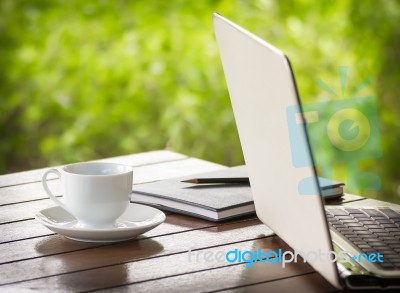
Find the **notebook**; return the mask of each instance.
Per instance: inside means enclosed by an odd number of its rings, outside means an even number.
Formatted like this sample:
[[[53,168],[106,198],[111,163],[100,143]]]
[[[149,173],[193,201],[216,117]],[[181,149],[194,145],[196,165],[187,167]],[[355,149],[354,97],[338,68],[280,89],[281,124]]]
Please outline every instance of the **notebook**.
[[[201,218],[212,221],[221,221],[250,214],[255,213],[255,209],[251,192],[250,186],[245,184],[201,184],[185,183],[180,181],[195,178],[216,178],[239,177],[247,177],[246,166],[238,166],[221,170],[183,177],[136,185],[133,187],[132,202],[150,205],[165,210]],[[334,189],[331,189],[330,195],[333,194],[333,190],[344,185],[341,183],[334,182]],[[332,181],[325,179],[324,184],[332,183]]]

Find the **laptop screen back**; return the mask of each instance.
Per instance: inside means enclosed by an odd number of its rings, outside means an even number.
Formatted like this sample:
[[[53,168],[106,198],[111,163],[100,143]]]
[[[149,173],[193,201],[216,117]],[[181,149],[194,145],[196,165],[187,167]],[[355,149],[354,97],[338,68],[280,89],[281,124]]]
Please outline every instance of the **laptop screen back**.
[[[225,76],[246,164],[248,170],[257,216],[288,244],[303,256],[308,256],[306,260],[334,286],[340,287],[336,264],[329,261],[323,261],[309,256],[315,253],[330,253],[332,246],[322,201],[317,184],[312,158],[302,117],[299,111],[299,101],[295,83],[289,62],[283,53],[266,42],[218,14],[214,14],[213,19],[215,32]],[[301,155],[302,164],[298,164],[297,151],[290,146],[300,146],[299,150],[306,149]]]

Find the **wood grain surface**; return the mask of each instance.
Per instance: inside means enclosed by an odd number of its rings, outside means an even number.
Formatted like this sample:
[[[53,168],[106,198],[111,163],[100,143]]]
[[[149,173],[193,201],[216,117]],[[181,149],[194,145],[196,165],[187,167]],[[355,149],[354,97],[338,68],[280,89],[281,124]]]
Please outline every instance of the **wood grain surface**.
[[[164,223],[133,240],[110,244],[76,242],[56,234],[44,227],[34,220],[35,214],[41,210],[54,205],[47,197],[40,182],[42,175],[48,168],[5,175],[0,176],[0,292],[27,292],[31,291],[50,292],[83,292],[99,290],[121,292],[195,292],[199,291],[252,292],[287,292],[291,291],[302,292],[333,292],[337,291],[307,264],[301,262],[289,264],[283,269],[280,264],[266,263],[257,263],[248,268],[242,263],[229,263],[225,261],[218,261],[209,256],[221,255],[232,249],[247,250],[275,250],[285,247],[291,249],[265,225],[260,222],[254,215],[220,223],[215,223],[183,215],[168,213]],[[117,162],[134,166],[134,185],[164,179],[184,176],[226,168],[220,165],[168,151],[155,151],[144,153],[105,159],[101,161]],[[390,205],[385,203],[352,195],[345,195],[341,200],[326,203],[364,206]],[[56,194],[60,194],[59,180],[53,177],[48,183]]]

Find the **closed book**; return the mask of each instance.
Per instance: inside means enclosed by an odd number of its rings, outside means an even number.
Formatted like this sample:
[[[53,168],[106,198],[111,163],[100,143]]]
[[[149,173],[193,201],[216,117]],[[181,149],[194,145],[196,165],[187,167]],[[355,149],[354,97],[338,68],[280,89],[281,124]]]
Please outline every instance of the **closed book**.
[[[180,178],[164,180],[160,181],[137,185],[133,187],[132,201],[154,206],[164,210],[185,214],[213,221],[220,221],[253,213],[255,212],[250,186],[245,184],[196,184],[180,182],[183,180],[192,178],[193,175]],[[217,177],[234,177],[239,175],[243,171],[241,166],[200,174],[194,176]]]
[[[250,186],[249,184],[226,183],[194,184],[182,181],[194,178],[219,178],[223,179],[230,178],[244,178],[248,176],[247,171],[245,166],[237,166],[216,171],[194,175],[143,184],[135,185],[131,199],[133,202],[151,205],[161,209],[189,215],[213,221],[221,221],[254,213],[255,209]],[[324,178],[318,178],[320,183],[322,193],[325,198],[333,198],[343,195],[343,183],[334,181]]]

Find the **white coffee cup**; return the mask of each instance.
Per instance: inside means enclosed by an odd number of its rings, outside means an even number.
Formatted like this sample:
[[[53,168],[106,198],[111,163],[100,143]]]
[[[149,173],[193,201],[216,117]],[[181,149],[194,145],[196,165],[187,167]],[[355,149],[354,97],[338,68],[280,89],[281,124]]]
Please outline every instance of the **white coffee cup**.
[[[115,226],[115,222],[124,212],[128,206],[132,189],[133,172],[132,167],[124,165],[112,163],[92,162],[85,162],[68,165],[61,168],[60,171],[56,169],[51,169],[45,172],[42,179],[42,183],[45,190],[49,197],[57,204],[66,210],[78,220],[78,225],[86,227],[101,228],[110,228]],[[61,180],[64,202],[60,201],[50,190],[47,185],[47,178],[50,173],[56,174]]]

